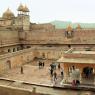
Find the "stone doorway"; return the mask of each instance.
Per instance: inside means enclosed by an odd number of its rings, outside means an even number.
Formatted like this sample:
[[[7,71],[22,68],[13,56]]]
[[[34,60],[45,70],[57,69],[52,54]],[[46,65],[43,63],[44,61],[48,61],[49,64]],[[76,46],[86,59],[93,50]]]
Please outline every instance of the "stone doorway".
[[[82,73],[82,79],[81,80],[83,84],[94,84],[95,77],[94,76],[94,68],[87,66],[89,67],[84,67]]]
[[[11,61],[9,59],[6,63],[6,69],[11,69]]]
[[[93,72],[93,68],[91,67],[84,67],[83,70],[83,77],[86,78],[92,78],[94,73]]]

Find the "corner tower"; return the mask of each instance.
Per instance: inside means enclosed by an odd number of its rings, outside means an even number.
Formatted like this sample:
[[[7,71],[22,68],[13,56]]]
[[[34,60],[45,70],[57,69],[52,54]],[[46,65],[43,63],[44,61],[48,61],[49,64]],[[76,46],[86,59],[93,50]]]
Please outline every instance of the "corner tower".
[[[30,21],[29,10],[27,6],[25,4],[25,6],[21,4],[20,4],[17,10],[18,11],[17,24],[20,29],[22,29],[22,31],[25,30],[29,30],[30,25]]]

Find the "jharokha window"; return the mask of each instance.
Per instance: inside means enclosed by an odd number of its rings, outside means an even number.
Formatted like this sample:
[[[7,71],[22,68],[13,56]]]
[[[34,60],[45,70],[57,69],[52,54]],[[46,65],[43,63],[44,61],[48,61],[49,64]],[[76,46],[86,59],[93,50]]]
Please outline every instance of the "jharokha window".
[[[65,37],[70,38],[74,37],[73,36],[73,32],[74,32],[71,26],[69,25],[66,30],[65,33]]]
[[[65,31],[65,36],[68,38],[72,38],[73,36],[73,31]]]

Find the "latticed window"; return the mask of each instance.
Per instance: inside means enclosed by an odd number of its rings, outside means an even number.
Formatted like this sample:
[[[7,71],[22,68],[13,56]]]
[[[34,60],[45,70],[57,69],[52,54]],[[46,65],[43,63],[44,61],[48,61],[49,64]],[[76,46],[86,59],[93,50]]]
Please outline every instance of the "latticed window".
[[[73,31],[65,31],[65,37],[70,38],[72,38],[74,34]]]

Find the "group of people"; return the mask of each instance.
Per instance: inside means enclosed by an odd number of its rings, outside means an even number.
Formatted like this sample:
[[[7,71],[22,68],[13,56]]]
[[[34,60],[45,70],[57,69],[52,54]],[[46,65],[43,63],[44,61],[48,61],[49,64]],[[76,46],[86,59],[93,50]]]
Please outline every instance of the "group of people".
[[[72,81],[72,86],[78,86],[80,83],[79,78],[80,74],[78,70],[78,69],[75,68],[75,66],[72,66],[72,68],[70,68],[70,71],[75,75],[72,75],[78,78],[76,79],[75,77]],[[76,75],[75,73],[76,71]]]
[[[56,64],[50,64],[50,74],[54,81],[56,81],[58,77],[58,75],[56,71],[57,67]],[[58,64],[58,68],[60,71],[61,78],[63,79],[64,73],[63,74],[63,70],[60,65],[61,64]]]
[[[60,65],[61,64],[58,64],[58,68],[56,65],[57,64],[50,64],[50,74],[54,81],[56,81],[58,78],[57,69],[60,71],[61,78],[63,79],[64,75],[63,70]],[[45,68],[44,67],[45,63],[40,61],[38,63],[39,69]],[[24,74],[24,69],[22,65],[20,69],[21,74]]]
[[[72,82],[72,86],[76,86],[80,84],[80,81],[78,80],[73,80]]]
[[[87,78],[91,77],[92,74],[93,76],[93,68],[87,67],[83,69],[83,72],[85,76],[85,78]]]
[[[38,62],[39,68],[39,69],[44,68],[45,63],[40,61]]]

